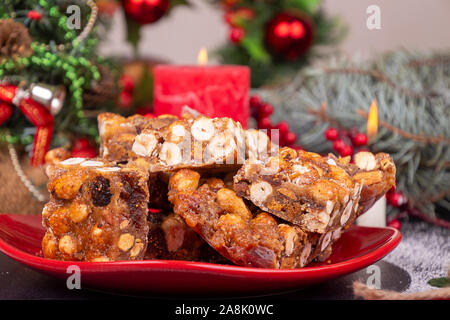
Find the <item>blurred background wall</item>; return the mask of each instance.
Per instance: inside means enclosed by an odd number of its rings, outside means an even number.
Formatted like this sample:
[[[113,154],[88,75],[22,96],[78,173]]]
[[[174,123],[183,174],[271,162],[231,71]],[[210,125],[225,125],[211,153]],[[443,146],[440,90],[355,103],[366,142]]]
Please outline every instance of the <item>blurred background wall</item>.
[[[350,54],[358,53],[365,57],[376,53],[401,47],[413,50],[420,50],[446,48],[450,49],[450,0],[324,0],[324,7],[328,14],[340,16],[349,27],[349,32],[345,41],[340,45],[339,49]],[[195,5],[191,8],[183,7],[175,8],[169,17],[163,19],[155,24],[147,26],[142,29],[142,38],[139,49],[141,55],[164,59],[169,62],[190,64],[195,63],[199,48],[204,47],[212,50],[227,40],[227,28],[224,22],[222,13],[208,5],[205,0],[190,0]],[[124,19],[121,11],[115,14],[112,30],[101,46],[101,53],[108,55],[131,56],[132,49],[125,41]],[[365,11],[369,5],[378,5],[381,10],[381,30],[368,30],[366,23],[368,15]]]

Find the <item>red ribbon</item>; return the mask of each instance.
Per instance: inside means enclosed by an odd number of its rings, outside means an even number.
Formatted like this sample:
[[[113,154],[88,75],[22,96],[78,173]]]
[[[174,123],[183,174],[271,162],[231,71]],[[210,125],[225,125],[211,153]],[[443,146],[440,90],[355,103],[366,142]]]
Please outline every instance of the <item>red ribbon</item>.
[[[53,117],[46,107],[30,98],[24,98],[17,102],[17,107],[37,129],[34,140],[31,160],[31,164],[37,167],[44,163],[45,155],[49,148],[52,136],[53,128]],[[18,88],[16,86],[5,84],[0,84],[0,125],[1,125],[12,116],[12,109],[13,101],[16,96]]]

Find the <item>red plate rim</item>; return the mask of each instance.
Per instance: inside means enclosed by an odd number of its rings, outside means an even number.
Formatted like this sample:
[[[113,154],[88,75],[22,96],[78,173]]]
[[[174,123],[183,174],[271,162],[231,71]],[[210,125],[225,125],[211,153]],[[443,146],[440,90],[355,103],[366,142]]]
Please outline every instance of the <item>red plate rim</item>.
[[[372,264],[385,256],[395,248],[400,243],[402,236],[400,231],[391,227],[379,228],[392,230],[392,234],[381,243],[372,251],[363,255],[348,260],[327,265],[316,266],[293,269],[269,269],[218,264],[202,262],[197,262],[170,260],[150,260],[128,261],[94,262],[63,261],[48,259],[27,253],[10,245],[0,238],[0,251],[11,258],[24,264],[30,267],[48,271],[65,271],[69,265],[76,265],[86,272],[109,272],[122,270],[126,267],[132,270],[155,269],[153,268],[163,269],[166,271],[186,271],[202,273],[222,273],[237,276],[245,274],[255,277],[264,277],[268,275],[277,277],[278,276],[282,277],[291,274],[295,274],[305,276],[325,273],[329,275],[340,274],[344,270],[357,270]],[[10,216],[9,214],[1,214],[3,215]],[[358,228],[366,228],[364,227],[358,226]]]

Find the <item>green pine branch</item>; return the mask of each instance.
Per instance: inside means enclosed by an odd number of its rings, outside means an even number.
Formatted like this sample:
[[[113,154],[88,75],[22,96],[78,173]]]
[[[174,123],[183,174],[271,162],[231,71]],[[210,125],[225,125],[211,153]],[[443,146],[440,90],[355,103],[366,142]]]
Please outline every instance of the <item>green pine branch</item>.
[[[298,143],[307,150],[322,153],[332,152],[332,144],[324,138],[324,131],[331,125],[346,129],[357,128],[362,132],[366,131],[367,112],[373,98],[377,100],[379,109],[379,131],[377,137],[370,144],[371,151],[391,153],[397,167],[397,189],[406,193],[411,204],[430,218],[435,218],[437,205],[450,211],[450,53],[424,54],[417,54],[401,51],[383,56],[374,61],[358,63],[338,58],[325,61],[321,67],[308,68],[298,74],[289,84],[259,91],[261,95],[276,107],[275,121],[282,119],[288,121],[299,137]],[[322,106],[326,106],[325,113]]]
[[[23,83],[30,84],[39,82],[52,85],[65,85],[67,95],[61,112],[55,116],[55,131],[52,147],[60,146],[75,136],[89,136],[95,139],[98,135],[96,120],[85,115],[83,95],[86,90],[90,90],[101,81],[99,66],[103,66],[109,70],[108,61],[97,56],[96,47],[101,36],[98,27],[106,24],[104,19],[98,19],[96,25],[87,37],[80,43],[74,41],[84,28],[90,18],[91,10],[84,0],[4,0],[0,5],[0,19],[12,19],[23,24],[27,28],[32,40],[33,54],[29,57],[20,57],[16,59],[2,57],[2,62],[0,66],[0,79],[13,84]],[[32,141],[30,131],[26,131],[31,125],[18,109],[14,109],[14,115],[0,127],[0,137],[5,137],[5,129],[12,134],[8,136],[9,142],[25,145],[29,145]],[[78,5],[81,10],[81,30],[71,30],[67,25],[68,15],[65,11],[69,5]],[[42,18],[38,20],[30,20],[27,15],[30,10],[42,13]],[[97,108],[111,109],[111,102]],[[64,44],[66,48],[62,49],[57,46]]]

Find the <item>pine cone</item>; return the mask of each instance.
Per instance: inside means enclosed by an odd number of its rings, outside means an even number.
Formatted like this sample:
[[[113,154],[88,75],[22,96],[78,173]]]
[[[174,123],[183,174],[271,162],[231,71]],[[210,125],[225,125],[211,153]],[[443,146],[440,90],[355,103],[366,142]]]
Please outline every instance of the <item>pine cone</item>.
[[[98,67],[101,77],[100,81],[94,86],[92,88],[86,89],[83,95],[84,104],[86,109],[93,109],[97,108],[102,105],[108,101],[113,101],[117,99],[118,95],[118,88],[115,81],[114,76],[106,67],[99,65]]]
[[[0,19],[0,58],[16,58],[20,56],[29,56],[32,54],[31,43],[31,38],[29,34],[28,29],[22,24],[15,21],[11,19]]]

